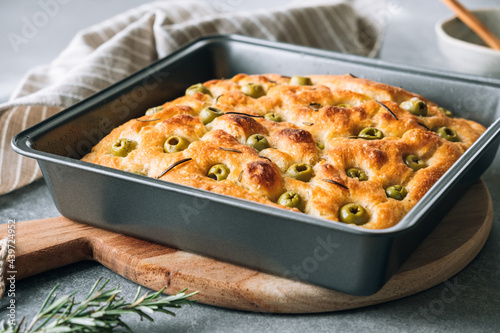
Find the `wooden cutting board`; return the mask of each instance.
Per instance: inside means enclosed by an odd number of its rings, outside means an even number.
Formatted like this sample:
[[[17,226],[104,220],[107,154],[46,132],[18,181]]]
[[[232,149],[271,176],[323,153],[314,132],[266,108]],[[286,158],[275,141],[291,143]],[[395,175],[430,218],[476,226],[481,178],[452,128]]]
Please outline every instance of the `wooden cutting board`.
[[[241,310],[282,313],[309,313],[334,311],[361,307],[393,300],[420,292],[441,283],[463,269],[481,250],[490,232],[493,216],[493,208],[489,193],[483,182],[478,182],[469,191],[381,290],[372,296],[358,297],[278,277],[182,251],[82,224],[76,223],[62,217],[16,223],[16,266],[18,279],[83,260],[95,260],[119,274],[142,285],[157,290],[167,285],[166,293],[173,294],[186,287],[191,291],[198,290],[197,300],[202,303]],[[7,237],[7,225],[1,225],[0,238]]]

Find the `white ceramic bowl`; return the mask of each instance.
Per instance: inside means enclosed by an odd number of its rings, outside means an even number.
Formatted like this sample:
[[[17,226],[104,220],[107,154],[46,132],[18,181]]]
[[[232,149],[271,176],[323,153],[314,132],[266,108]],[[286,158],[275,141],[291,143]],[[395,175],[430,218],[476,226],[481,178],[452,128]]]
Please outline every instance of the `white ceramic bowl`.
[[[484,42],[462,22],[456,16],[437,23],[435,27],[439,47],[442,53],[449,62],[449,66],[456,71],[473,74],[492,77],[500,77],[500,51],[494,50],[486,46]],[[488,9],[472,10],[479,20],[498,37],[500,38],[500,8]]]

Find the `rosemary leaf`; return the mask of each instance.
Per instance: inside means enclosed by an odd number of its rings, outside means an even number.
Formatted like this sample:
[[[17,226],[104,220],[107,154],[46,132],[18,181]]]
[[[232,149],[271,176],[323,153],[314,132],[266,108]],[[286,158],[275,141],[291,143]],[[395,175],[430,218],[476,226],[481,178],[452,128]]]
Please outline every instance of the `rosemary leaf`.
[[[189,161],[193,159],[191,158],[187,158],[178,161],[174,163],[165,170],[157,177],[158,179],[160,178],[175,167],[181,164]]]
[[[329,179],[322,179],[323,181],[333,184],[337,185],[343,188],[349,190],[347,189],[349,188],[344,185],[336,181]]]
[[[311,103],[306,107],[308,107],[314,111],[318,111],[321,107],[321,104],[317,103],[313,103],[315,102]]]
[[[424,127],[425,129],[430,131],[429,127],[422,123],[418,122],[418,124]]]
[[[257,115],[253,115],[239,112],[227,112],[224,114],[229,114],[230,116],[230,114],[246,116],[256,118],[264,118],[264,116]]]
[[[243,153],[239,150],[231,148],[219,147],[220,150],[228,151],[228,152]]]
[[[40,309],[29,325],[23,325],[24,318],[18,323],[14,323],[2,321],[0,325],[0,333],[43,333],[82,332],[98,333],[111,332],[120,327],[132,333],[129,326],[120,319],[123,314],[134,314],[154,322],[153,314],[162,313],[175,316],[173,312],[165,308],[179,308],[185,304],[190,304],[196,300],[189,299],[198,292],[186,294],[186,289],[174,295],[168,296],[162,296],[163,289],[157,292],[140,295],[141,287],[138,288],[138,293],[132,303],[126,302],[117,295],[121,292],[118,287],[108,290],[103,289],[109,280],[101,284],[101,279],[98,279],[91,289],[87,297],[77,304],[74,299],[76,292],[57,298],[55,292],[59,285],[55,286],[44,301]]]
[[[381,102],[377,100],[375,100],[376,102],[377,103],[390,113],[396,120],[399,120],[397,116],[395,115],[391,109]]]

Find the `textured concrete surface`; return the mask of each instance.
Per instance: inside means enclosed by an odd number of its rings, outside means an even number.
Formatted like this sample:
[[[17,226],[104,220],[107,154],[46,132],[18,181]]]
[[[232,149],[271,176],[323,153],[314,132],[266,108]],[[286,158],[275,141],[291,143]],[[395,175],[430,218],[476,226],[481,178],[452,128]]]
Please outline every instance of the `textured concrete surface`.
[[[496,207],[492,232],[483,250],[471,264],[447,283],[407,298],[366,308],[335,313],[311,315],[277,315],[241,312],[197,304],[176,311],[177,318],[155,315],[156,323],[140,322],[134,317],[128,317],[127,321],[133,330],[139,332],[271,332],[280,331],[349,332],[370,331],[393,332],[491,332],[500,330],[500,260],[500,155],[483,176]],[[446,69],[446,64],[436,47],[433,26],[436,21],[449,15],[447,9],[436,0],[414,1],[400,1],[390,2],[395,10],[388,18],[388,26],[379,58],[396,62]],[[99,11],[73,1],[65,6],[56,20],[64,25],[64,29],[51,28],[50,33],[41,32],[30,45],[33,49],[19,57],[13,57],[3,45],[0,52],[1,86],[11,91],[13,85],[27,68],[48,61],[58,53],[77,29],[99,21],[108,16],[134,6],[141,1],[119,1],[99,2]],[[82,262],[48,272],[17,282],[17,312],[18,318],[24,315],[31,317],[41,304],[45,296],[56,283],[61,283],[59,296],[78,289],[84,294],[98,277],[110,278],[111,285],[120,284],[123,294],[132,297],[138,286],[94,262]],[[3,224],[9,219],[26,220],[50,217],[59,215],[52,202],[48,189],[42,180],[13,193],[0,197],[0,219]],[[1,3],[0,16],[4,24],[0,28],[0,36],[4,36],[7,29],[15,29],[21,16],[38,11],[37,1]],[[466,6],[478,8],[499,5],[497,0],[463,1]],[[56,50],[47,49],[43,44],[46,38],[58,40]],[[6,317],[7,297],[0,301],[0,320]],[[242,1],[226,1],[238,5],[234,8],[247,8],[249,3]],[[453,287],[454,297],[449,296],[450,283]],[[8,5],[8,14],[3,9]],[[96,7],[97,1],[91,1]],[[10,74],[4,76],[4,70]]]

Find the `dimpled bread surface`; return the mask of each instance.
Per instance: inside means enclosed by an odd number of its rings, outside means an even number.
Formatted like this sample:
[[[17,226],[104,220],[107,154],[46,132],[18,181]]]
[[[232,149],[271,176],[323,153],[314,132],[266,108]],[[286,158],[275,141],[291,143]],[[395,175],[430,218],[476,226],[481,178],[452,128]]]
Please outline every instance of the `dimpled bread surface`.
[[[338,222],[340,208],[350,202],[363,206],[370,217],[362,227],[373,229],[388,228],[398,223],[432,186],[485,130],[482,125],[465,119],[448,117],[433,103],[422,97],[399,88],[348,75],[309,75],[313,85],[291,85],[289,77],[276,74],[256,75],[239,74],[230,79],[212,80],[204,83],[213,96],[199,92],[164,103],[160,111],[131,120],[116,128],[93,148],[82,160],[116,169],[143,174],[147,176],[295,211]],[[292,164],[311,164],[314,175],[307,183],[287,176],[287,170]],[[427,116],[416,116],[399,106],[415,96],[428,103]],[[187,148],[179,152],[167,153],[163,149],[166,139],[173,135],[181,137],[191,142]],[[134,149],[124,157],[112,155],[111,147],[115,141],[124,138],[134,142]],[[276,204],[278,199],[286,190],[300,194],[302,202],[296,209]],[[261,134],[267,138],[270,147],[259,152],[245,143],[252,134]],[[218,181],[207,176],[208,169],[217,164],[224,164],[231,171],[226,179]],[[199,116],[202,109],[209,106],[218,108],[225,114],[204,125]],[[249,82],[263,85],[265,95],[255,98],[245,95],[240,88]],[[382,140],[366,140],[356,137],[366,127],[378,128],[384,135]],[[450,142],[433,132],[440,127],[449,127],[458,133],[459,142]],[[411,154],[416,155],[426,163],[426,167],[416,171],[406,165],[403,158]],[[400,201],[387,196],[386,189],[394,185],[402,185],[408,194]],[[345,171],[350,168],[358,168],[368,176],[366,181],[348,177]],[[283,119],[280,123],[262,117],[268,113],[275,113]],[[175,163],[186,159],[191,159],[179,164]]]

